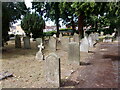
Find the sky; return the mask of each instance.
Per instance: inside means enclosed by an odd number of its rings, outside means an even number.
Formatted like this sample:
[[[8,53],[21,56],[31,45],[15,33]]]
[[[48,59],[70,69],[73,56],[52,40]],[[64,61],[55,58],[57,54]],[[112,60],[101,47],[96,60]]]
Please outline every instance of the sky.
[[[28,9],[29,7],[32,8],[32,3],[30,3],[34,0],[25,0],[25,3]],[[49,20],[49,21],[44,22],[46,23],[46,26],[55,26],[55,23]],[[59,22],[62,27],[60,28],[64,28],[66,27],[62,25],[62,21]],[[13,24],[16,25],[21,23],[20,19],[17,24]]]

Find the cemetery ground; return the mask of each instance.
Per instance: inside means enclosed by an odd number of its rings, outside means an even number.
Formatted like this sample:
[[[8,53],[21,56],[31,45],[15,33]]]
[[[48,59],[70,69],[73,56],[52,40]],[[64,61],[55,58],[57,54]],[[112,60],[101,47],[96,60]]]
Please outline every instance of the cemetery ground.
[[[118,54],[118,43],[116,42],[106,43],[101,42],[97,44],[96,47],[90,49],[89,53],[84,53],[80,52],[80,59],[81,65],[68,65],[66,61],[68,59],[66,51],[59,49],[56,52],[56,54],[60,57],[61,69],[61,87],[66,88],[117,88],[118,86],[118,64],[120,56],[119,58]],[[3,52],[2,58],[0,61],[1,64],[2,62],[2,66],[0,72],[4,72],[7,71],[11,73],[13,73],[13,77],[10,77],[0,81],[2,88],[39,88],[43,87],[43,88],[47,87],[51,87],[50,83],[49,85],[48,85],[44,83],[44,61],[40,61],[35,59],[36,52],[38,51],[36,48],[36,43],[33,41],[31,44],[32,49],[26,49],[22,48],[18,49],[15,49],[14,42],[15,41],[9,41],[7,46],[5,46],[5,50]],[[49,54],[49,51],[44,51],[45,55]]]

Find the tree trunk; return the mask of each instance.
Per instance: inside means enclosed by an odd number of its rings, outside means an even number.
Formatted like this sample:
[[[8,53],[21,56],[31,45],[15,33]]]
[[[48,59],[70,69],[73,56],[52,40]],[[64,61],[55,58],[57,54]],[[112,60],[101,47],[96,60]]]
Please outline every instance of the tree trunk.
[[[78,20],[78,31],[81,39],[82,38],[84,37],[83,25],[84,21],[83,23],[84,20],[84,16],[83,15],[79,15]]]
[[[56,22],[57,34],[56,36],[59,37],[59,13],[60,15],[59,8],[59,2],[56,2],[55,6],[56,4],[55,9],[55,16],[56,20],[55,18]]]

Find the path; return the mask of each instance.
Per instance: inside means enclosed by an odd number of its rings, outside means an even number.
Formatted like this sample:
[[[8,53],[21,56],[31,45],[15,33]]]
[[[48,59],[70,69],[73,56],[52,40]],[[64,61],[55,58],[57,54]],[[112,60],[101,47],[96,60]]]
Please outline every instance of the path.
[[[72,74],[70,78],[69,77],[69,81],[73,82],[77,82],[75,83],[65,83],[65,86],[71,86],[69,85],[73,86],[72,85],[76,88],[117,88],[118,86],[118,62],[120,58],[120,56],[118,56],[118,44],[116,43],[100,43],[94,53],[93,57],[88,59],[91,64],[90,65],[80,66],[80,68]]]

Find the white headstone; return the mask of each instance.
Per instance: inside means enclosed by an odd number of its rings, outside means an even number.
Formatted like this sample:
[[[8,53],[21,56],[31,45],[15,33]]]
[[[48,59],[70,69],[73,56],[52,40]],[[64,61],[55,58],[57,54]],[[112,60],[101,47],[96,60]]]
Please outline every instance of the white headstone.
[[[39,45],[38,46],[39,50],[36,54],[36,59],[39,60],[43,60],[43,56],[42,49],[44,49],[44,47],[42,43]]]
[[[89,43],[87,37],[85,37],[81,40],[80,47],[80,51],[83,52],[88,52],[89,50]]]

